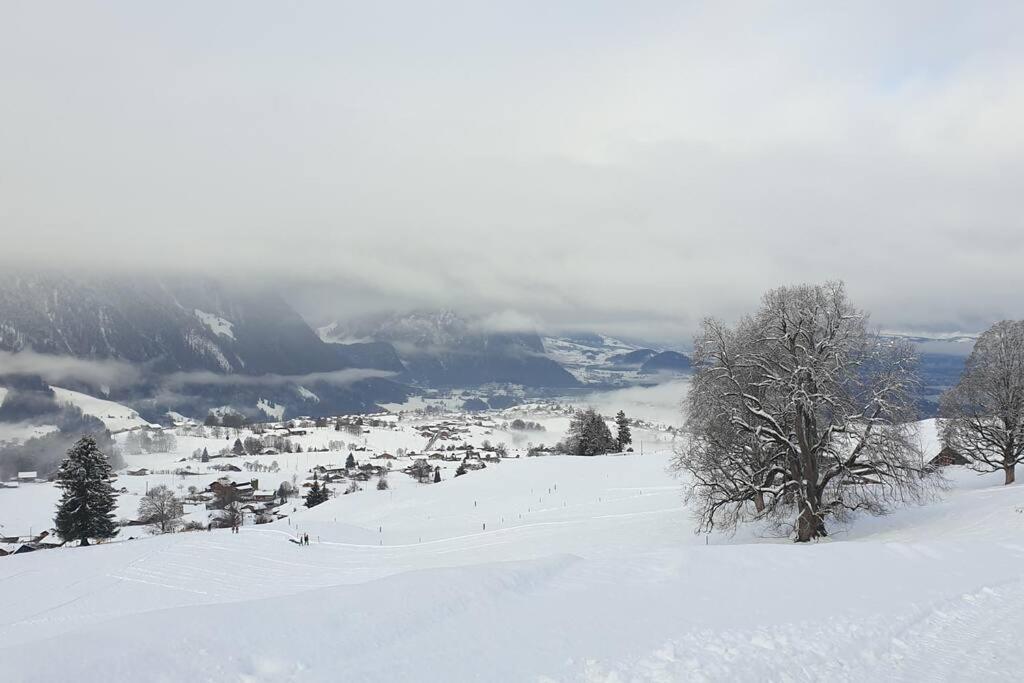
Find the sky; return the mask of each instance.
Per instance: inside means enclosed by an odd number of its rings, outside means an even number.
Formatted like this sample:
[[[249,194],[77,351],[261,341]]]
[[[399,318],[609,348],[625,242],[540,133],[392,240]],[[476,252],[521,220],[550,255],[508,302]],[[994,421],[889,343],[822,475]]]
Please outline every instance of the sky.
[[[1024,316],[1024,231],[1021,227],[1024,168],[1024,7],[1021,3],[531,2],[13,2],[0,2],[0,260],[30,268],[80,268],[131,273],[167,270],[216,274],[279,287],[314,323],[372,310],[446,307],[546,329],[594,330],[654,340],[688,339],[705,315],[730,319],[755,308],[762,292],[777,285],[844,279],[852,298],[882,328],[977,331],[997,319]]]

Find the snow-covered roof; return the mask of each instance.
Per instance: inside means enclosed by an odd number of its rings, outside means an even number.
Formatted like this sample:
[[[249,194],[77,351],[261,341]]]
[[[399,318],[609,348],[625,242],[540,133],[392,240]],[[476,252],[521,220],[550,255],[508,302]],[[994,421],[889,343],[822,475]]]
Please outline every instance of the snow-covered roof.
[[[38,477],[37,471],[27,471],[21,472],[19,471],[17,475],[19,479],[34,479]]]

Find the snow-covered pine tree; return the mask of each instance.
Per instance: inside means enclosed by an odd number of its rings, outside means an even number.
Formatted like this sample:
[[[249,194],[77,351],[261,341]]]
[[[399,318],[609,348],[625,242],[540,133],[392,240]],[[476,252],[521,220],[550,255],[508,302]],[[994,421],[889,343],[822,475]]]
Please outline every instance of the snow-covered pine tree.
[[[353,454],[349,453],[346,460],[345,466],[350,469],[356,467],[356,461]]]
[[[329,496],[329,492],[325,486],[322,488],[315,473],[314,474],[313,482],[305,498],[305,505],[308,509],[314,507],[326,501]]]
[[[111,469],[107,458],[100,450],[92,437],[84,436],[70,449],[59,470],[56,484],[62,491],[55,522],[56,531],[65,541],[80,540],[82,545],[88,545],[88,538],[105,539],[114,536],[116,532],[113,510],[116,505],[116,494],[110,481]]]
[[[569,433],[564,445],[565,452],[575,455],[590,456],[613,452],[617,449],[617,444],[603,417],[593,409],[577,411],[570,422]]]
[[[615,420],[617,427],[617,442],[618,448],[621,452],[632,442],[632,438],[628,420],[623,410],[620,410],[616,415]]]
[[[236,439],[232,448],[232,453],[239,456],[247,454],[242,442],[241,439],[236,438]]]

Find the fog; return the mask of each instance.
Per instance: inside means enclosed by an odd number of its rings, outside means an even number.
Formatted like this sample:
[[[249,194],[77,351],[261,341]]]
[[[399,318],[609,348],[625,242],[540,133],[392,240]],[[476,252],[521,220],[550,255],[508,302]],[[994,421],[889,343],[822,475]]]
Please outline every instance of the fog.
[[[793,5],[782,3],[306,3],[190,2],[158,4],[128,2],[8,3],[0,27],[0,225],[3,265],[63,269],[202,272],[271,284],[315,322],[382,309],[449,307],[486,316],[495,327],[594,330],[648,339],[685,341],[706,314],[730,318],[753,307],[762,291],[779,284],[840,278],[880,327],[977,331],[997,318],[1024,317],[1024,230],[1019,229],[1024,153],[1024,47],[1021,3],[881,3]]]

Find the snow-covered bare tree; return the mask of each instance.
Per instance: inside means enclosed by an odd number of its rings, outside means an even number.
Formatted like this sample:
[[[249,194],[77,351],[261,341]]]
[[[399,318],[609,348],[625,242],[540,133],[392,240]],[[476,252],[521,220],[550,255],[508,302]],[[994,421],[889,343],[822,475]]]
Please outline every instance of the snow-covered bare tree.
[[[1004,471],[1006,485],[1015,482],[1015,466],[1024,461],[1024,321],[1002,321],[991,327],[977,341],[958,384],[943,395],[940,402],[940,426],[943,443],[970,460],[970,466],[981,471]]]
[[[779,288],[766,294],[758,311],[732,328],[708,319],[695,345],[695,372],[686,401],[686,430],[673,465],[693,480],[688,499],[699,508],[700,528],[730,527],[755,518],[768,519],[795,530],[796,541],[804,542],[827,534],[826,520],[858,509],[879,515],[896,502],[921,499],[933,480],[915,443],[916,356],[909,344],[880,338],[867,329],[867,315],[849,303],[842,282]]]
[[[242,525],[244,521],[244,514],[239,503],[236,500],[228,504],[222,509],[218,510],[215,516],[216,525],[220,528],[229,528],[238,527]]]
[[[181,522],[184,512],[182,501],[166,485],[158,485],[149,489],[141,499],[138,510],[139,517],[160,533],[166,533],[175,529]]]

